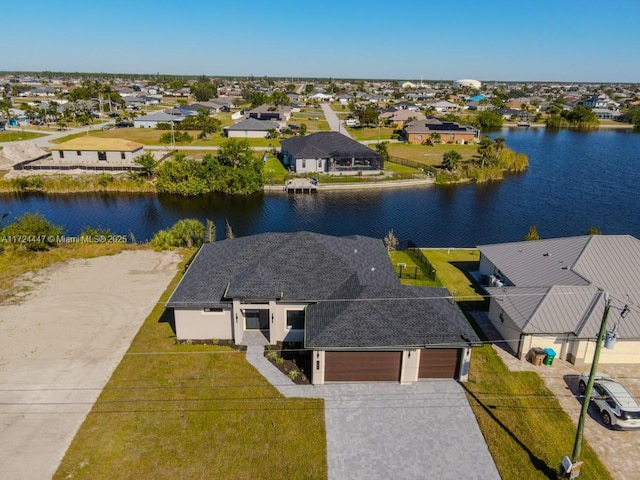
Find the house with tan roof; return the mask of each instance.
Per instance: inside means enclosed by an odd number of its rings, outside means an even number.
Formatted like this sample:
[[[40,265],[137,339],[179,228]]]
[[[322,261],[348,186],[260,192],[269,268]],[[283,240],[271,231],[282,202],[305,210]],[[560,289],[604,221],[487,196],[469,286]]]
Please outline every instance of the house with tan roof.
[[[87,136],[73,139],[50,148],[54,165],[55,164],[78,168],[90,166],[119,167],[126,168],[134,165],[134,159],[144,153],[144,146],[137,142],[116,138],[103,138]]]

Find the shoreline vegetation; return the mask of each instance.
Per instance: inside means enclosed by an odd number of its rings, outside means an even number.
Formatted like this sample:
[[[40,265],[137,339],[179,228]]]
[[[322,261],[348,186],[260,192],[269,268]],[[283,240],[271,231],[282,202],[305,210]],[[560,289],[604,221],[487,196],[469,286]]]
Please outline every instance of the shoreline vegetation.
[[[142,162],[148,161],[140,172],[51,174],[36,173],[9,178],[0,176],[0,193],[33,193],[56,194],[91,193],[161,193],[194,196],[216,192],[245,195],[260,192],[273,192],[284,191],[286,181],[296,177],[283,166],[273,152],[265,162],[255,159],[255,153],[243,142],[232,141],[214,155],[208,154],[202,159],[191,158],[188,151],[179,151],[170,159],[160,162],[149,160],[147,154]],[[503,179],[505,174],[523,172],[528,166],[528,156],[510,150],[499,136],[495,141],[483,136],[477,145],[438,144],[431,146],[383,142],[374,146],[386,159],[384,172],[373,175],[360,174],[349,176],[318,174],[306,175],[317,179],[321,190],[338,190],[370,188],[389,188],[420,185],[465,183],[474,182],[479,183]]]

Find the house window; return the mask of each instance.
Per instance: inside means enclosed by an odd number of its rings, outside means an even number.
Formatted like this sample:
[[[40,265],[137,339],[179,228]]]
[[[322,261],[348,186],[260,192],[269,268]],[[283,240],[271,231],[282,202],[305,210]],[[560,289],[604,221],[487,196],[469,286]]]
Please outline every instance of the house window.
[[[81,156],[82,152],[81,154],[81,151],[76,151],[77,156]]]
[[[64,151],[59,151],[59,153],[60,159],[64,159]]]
[[[417,140],[422,140],[422,135],[417,135]]]
[[[303,159],[302,162],[302,168],[306,168],[306,159]]]
[[[305,311],[303,310],[287,310],[287,329],[302,330],[304,329]]]
[[[101,161],[106,161],[107,159],[106,152],[102,151],[98,151],[98,160]]]
[[[224,309],[220,308],[205,308],[204,307],[203,312],[208,313],[222,313]]]
[[[126,159],[126,155],[125,152],[121,152],[121,159],[124,160]]]

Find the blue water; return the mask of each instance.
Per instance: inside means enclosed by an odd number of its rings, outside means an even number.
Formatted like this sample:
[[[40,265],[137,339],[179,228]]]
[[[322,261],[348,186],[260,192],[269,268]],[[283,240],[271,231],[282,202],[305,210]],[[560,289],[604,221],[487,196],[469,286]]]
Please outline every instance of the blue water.
[[[545,238],[586,234],[590,226],[597,226],[604,234],[630,234],[640,238],[640,134],[617,131],[577,132],[565,130],[548,132],[544,129],[506,130],[493,134],[504,136],[510,148],[529,155],[530,167],[525,173],[508,176],[502,181],[480,185],[436,186],[404,189],[321,193],[312,195],[260,194],[243,197],[212,196],[192,198],[140,194],[0,195],[0,212],[11,212],[10,218],[29,212],[40,212],[53,222],[64,226],[69,234],[75,235],[88,225],[109,228],[115,233],[134,234],[137,240],[148,240],[159,230],[170,226],[181,218],[212,219],[217,226],[219,238],[224,237],[225,220],[229,221],[237,237],[268,231],[291,231],[306,230],[335,235],[361,234],[381,238],[392,228],[401,241],[410,240],[424,247],[457,247],[522,240],[531,225],[535,225],[541,237]]]

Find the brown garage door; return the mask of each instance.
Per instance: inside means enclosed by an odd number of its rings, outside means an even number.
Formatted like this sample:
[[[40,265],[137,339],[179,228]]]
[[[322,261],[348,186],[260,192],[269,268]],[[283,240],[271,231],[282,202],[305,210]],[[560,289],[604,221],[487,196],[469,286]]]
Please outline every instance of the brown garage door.
[[[326,352],[325,357],[325,381],[400,381],[401,356],[401,352]]]
[[[452,378],[457,379],[460,365],[460,349],[423,349],[421,352],[418,378]]]

